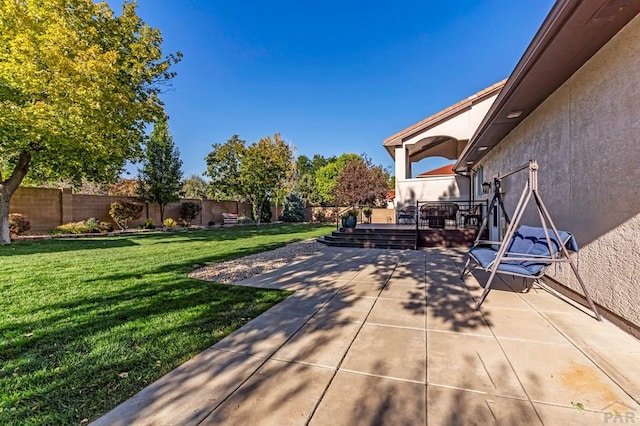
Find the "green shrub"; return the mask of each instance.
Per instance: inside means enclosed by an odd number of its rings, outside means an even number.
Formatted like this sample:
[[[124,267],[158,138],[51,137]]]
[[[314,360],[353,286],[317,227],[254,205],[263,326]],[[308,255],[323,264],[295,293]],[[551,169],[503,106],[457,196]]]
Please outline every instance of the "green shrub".
[[[111,204],[109,214],[120,229],[128,229],[128,223],[141,217],[143,209],[143,205],[141,203],[129,201],[117,201]]]
[[[101,222],[92,217],[84,221],[67,223],[59,226],[50,231],[51,234],[74,234],[97,233],[104,233],[112,231],[112,227],[110,223],[106,222]]]
[[[371,219],[373,212],[372,208],[368,207],[367,207],[362,210],[363,215],[364,215],[369,223],[371,222]]]
[[[111,232],[113,231],[113,227],[111,223],[109,222],[104,222],[100,221],[98,227],[98,231],[102,233],[103,232]]]
[[[180,219],[184,226],[189,226],[194,219],[199,215],[201,211],[201,207],[198,203],[192,202],[185,202],[181,204],[180,213]]]
[[[172,218],[168,218],[163,221],[163,226],[167,228],[173,228],[177,226],[177,222],[173,219]]]
[[[156,228],[151,218],[147,218],[144,222],[140,227],[143,229],[154,229]]]
[[[30,230],[31,226],[30,221],[25,218],[22,214],[16,213],[10,213],[9,216],[9,232],[12,237],[20,235]]]
[[[99,225],[99,221],[94,217],[92,217],[83,222],[85,223],[84,224],[88,226],[90,230],[90,232],[98,231]]]
[[[299,195],[295,193],[291,193],[287,198],[282,216],[282,220],[286,222],[303,222],[305,215],[305,205],[303,199]]]
[[[74,222],[61,225],[55,228],[51,233],[54,234],[79,234],[90,233],[92,228],[83,221],[79,222]]]
[[[354,209],[352,209],[343,213],[341,216],[342,219],[346,219],[350,217],[351,216],[357,217],[358,215],[358,211]]]
[[[90,228],[88,232],[97,233],[104,233],[112,231],[112,227],[110,223],[106,222],[102,222],[98,221],[95,217],[92,217],[83,222],[84,224]]]

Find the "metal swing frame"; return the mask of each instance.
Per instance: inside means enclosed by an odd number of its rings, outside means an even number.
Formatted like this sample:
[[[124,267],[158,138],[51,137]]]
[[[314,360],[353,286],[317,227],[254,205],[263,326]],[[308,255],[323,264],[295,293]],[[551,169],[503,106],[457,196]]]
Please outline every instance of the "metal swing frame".
[[[494,179],[494,194],[490,204],[488,213],[483,219],[482,224],[473,245],[469,251],[468,259],[461,274],[461,279],[465,276],[472,260],[471,251],[480,244],[486,244],[499,245],[495,258],[488,268],[478,265],[490,274],[480,298],[476,304],[476,310],[480,307],[490,291],[494,279],[497,273],[521,276],[525,278],[537,279],[544,275],[544,270],[553,263],[569,263],[571,268],[579,283],[586,299],[597,320],[601,322],[601,318],[589,293],[574,263],[570,257],[565,241],[561,237],[539,193],[537,173],[539,168],[536,160],[530,160],[527,164]],[[509,247],[528,204],[532,197],[535,201],[550,256],[537,256],[514,252],[508,252]],[[510,220],[503,203],[500,188],[501,179],[527,169],[529,170],[529,175],[526,183],[513,215],[513,221]],[[508,225],[506,233],[501,241],[493,241],[481,240],[481,235],[488,225],[489,216],[497,204],[501,208]],[[529,274],[528,275],[498,270],[505,259],[509,262],[539,262],[547,264],[537,275]],[[554,249],[550,235],[550,230],[555,238],[555,243],[559,245],[558,250]]]

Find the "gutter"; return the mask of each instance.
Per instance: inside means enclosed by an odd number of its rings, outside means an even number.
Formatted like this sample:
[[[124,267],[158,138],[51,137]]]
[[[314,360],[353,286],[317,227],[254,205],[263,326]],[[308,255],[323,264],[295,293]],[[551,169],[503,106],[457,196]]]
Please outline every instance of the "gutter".
[[[478,144],[478,140],[498,116],[498,111],[504,107],[505,102],[519,85],[535,62],[539,59],[546,47],[553,41],[554,37],[549,36],[552,30],[557,30],[569,19],[574,10],[579,3],[574,0],[558,0],[554,5],[522,57],[507,80],[499,94],[454,166],[454,172],[468,171],[470,167],[467,163],[469,154]],[[533,111],[524,111],[519,120],[523,120]],[[478,162],[474,161],[473,167]],[[484,153],[479,160],[488,152]]]

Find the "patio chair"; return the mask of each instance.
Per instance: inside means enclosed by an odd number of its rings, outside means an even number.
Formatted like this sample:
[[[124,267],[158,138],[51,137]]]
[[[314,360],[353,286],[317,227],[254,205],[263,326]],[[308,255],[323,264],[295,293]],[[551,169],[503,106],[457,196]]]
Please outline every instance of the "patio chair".
[[[403,207],[397,211],[397,223],[401,223],[401,221],[405,220],[405,223],[415,223],[415,219],[416,207],[412,205],[408,206]]]
[[[430,228],[445,228],[446,221],[456,221],[456,217],[458,212],[458,206],[456,203],[448,202],[435,202],[433,203],[427,203],[420,207],[420,218],[421,222],[426,222]]]
[[[482,204],[476,204],[465,210],[461,210],[462,224],[465,228],[469,227],[471,225],[476,226],[480,226],[482,219]]]

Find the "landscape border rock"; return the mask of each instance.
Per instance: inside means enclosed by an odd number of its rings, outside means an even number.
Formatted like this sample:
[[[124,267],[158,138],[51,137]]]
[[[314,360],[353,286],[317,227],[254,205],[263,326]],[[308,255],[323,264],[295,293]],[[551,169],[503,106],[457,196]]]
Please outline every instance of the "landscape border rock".
[[[231,284],[256,275],[265,272],[285,266],[289,264],[297,257],[310,255],[319,252],[325,246],[314,239],[292,243],[280,248],[273,250],[255,254],[228,261],[218,263],[200,268],[188,274],[189,277],[209,281],[213,281],[225,284]]]

